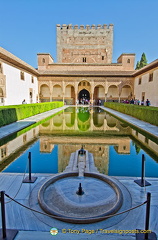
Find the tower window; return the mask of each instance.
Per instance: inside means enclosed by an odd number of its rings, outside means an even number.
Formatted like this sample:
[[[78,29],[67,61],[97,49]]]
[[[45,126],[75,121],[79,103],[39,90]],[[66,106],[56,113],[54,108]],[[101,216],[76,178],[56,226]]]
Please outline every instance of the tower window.
[[[86,57],[84,57],[83,60],[83,62],[86,62]]]
[[[45,59],[43,57],[42,62],[45,63]]]
[[[128,58],[127,63],[130,63],[130,59],[129,60]]]
[[[104,56],[102,56],[102,60],[104,60]]]

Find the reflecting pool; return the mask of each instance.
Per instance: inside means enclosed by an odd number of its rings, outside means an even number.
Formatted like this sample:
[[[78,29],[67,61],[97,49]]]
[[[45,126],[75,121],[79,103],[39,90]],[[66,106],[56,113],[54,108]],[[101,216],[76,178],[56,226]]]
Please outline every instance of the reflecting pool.
[[[55,173],[62,172],[68,164],[71,153],[74,152],[82,146],[94,155],[95,166],[102,173],[113,176],[141,176],[141,164],[142,154],[145,154],[145,175],[148,177],[158,177],[158,146],[153,139],[141,132],[128,126],[127,123],[122,122],[115,118],[113,116],[99,108],[70,107],[61,112],[39,125],[33,126],[19,132],[16,137],[12,137],[12,140],[4,140],[0,142],[0,170],[4,172],[14,172],[23,173],[28,172],[28,153],[31,152],[32,162],[32,173]]]

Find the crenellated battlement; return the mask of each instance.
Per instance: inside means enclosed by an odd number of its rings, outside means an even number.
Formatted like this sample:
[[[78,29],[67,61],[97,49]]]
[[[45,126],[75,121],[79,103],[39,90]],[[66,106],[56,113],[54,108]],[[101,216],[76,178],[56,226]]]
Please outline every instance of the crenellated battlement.
[[[57,29],[64,30],[72,29],[85,30],[96,29],[94,30],[101,29],[111,29],[113,28],[113,24],[106,25],[106,24],[101,25],[101,24],[96,25],[92,24],[91,26],[89,25],[77,25],[67,24],[69,25],[64,24],[60,25],[61,24],[58,24],[56,25]]]
[[[113,39],[113,24],[106,25],[106,24],[100,25],[102,24],[94,25],[96,24],[88,25],[77,25],[67,24],[57,24],[57,58],[58,62],[67,63],[104,63],[104,64],[113,62],[112,61]]]

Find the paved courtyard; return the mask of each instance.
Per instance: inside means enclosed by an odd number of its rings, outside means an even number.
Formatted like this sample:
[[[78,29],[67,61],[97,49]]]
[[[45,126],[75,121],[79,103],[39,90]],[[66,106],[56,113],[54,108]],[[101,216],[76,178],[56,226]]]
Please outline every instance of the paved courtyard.
[[[143,205],[135,209],[121,215],[109,218],[100,222],[88,224],[77,224],[67,223],[35,212],[27,209],[15,202],[5,197],[6,205],[5,204],[6,212],[6,223],[8,229],[16,229],[19,231],[15,239],[20,240],[24,239],[32,240],[36,239],[41,240],[48,240],[53,238],[58,239],[127,239],[125,240],[135,239],[135,233],[124,233],[120,230],[129,231],[127,230],[145,229],[145,222],[146,204]],[[22,183],[24,175],[20,174],[2,173],[0,175],[0,189],[2,190],[12,198],[25,206],[43,213],[42,209],[39,207],[37,197],[38,191],[41,185],[53,175],[36,174],[37,180],[33,183]],[[124,190],[126,190],[126,198],[124,199],[125,203],[124,209],[120,209],[119,212],[123,211],[136,206],[146,201],[147,192],[151,192],[151,203],[150,222],[149,229],[153,231],[158,235],[158,230],[157,226],[158,220],[158,180],[153,178],[147,179],[151,184],[151,186],[145,187],[141,187],[133,181],[137,178],[125,177],[116,177],[115,179],[120,181]],[[52,236],[50,233],[51,228],[57,228],[58,232],[57,236]],[[107,230],[115,230],[115,233],[107,233]]]

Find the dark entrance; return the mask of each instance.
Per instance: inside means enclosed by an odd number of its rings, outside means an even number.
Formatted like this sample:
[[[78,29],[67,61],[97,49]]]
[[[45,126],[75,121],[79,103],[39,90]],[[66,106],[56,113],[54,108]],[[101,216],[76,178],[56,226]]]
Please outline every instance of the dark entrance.
[[[89,92],[85,89],[84,89],[80,91],[78,96],[79,102],[79,103],[86,104],[84,103],[89,102],[90,98],[90,96]]]

